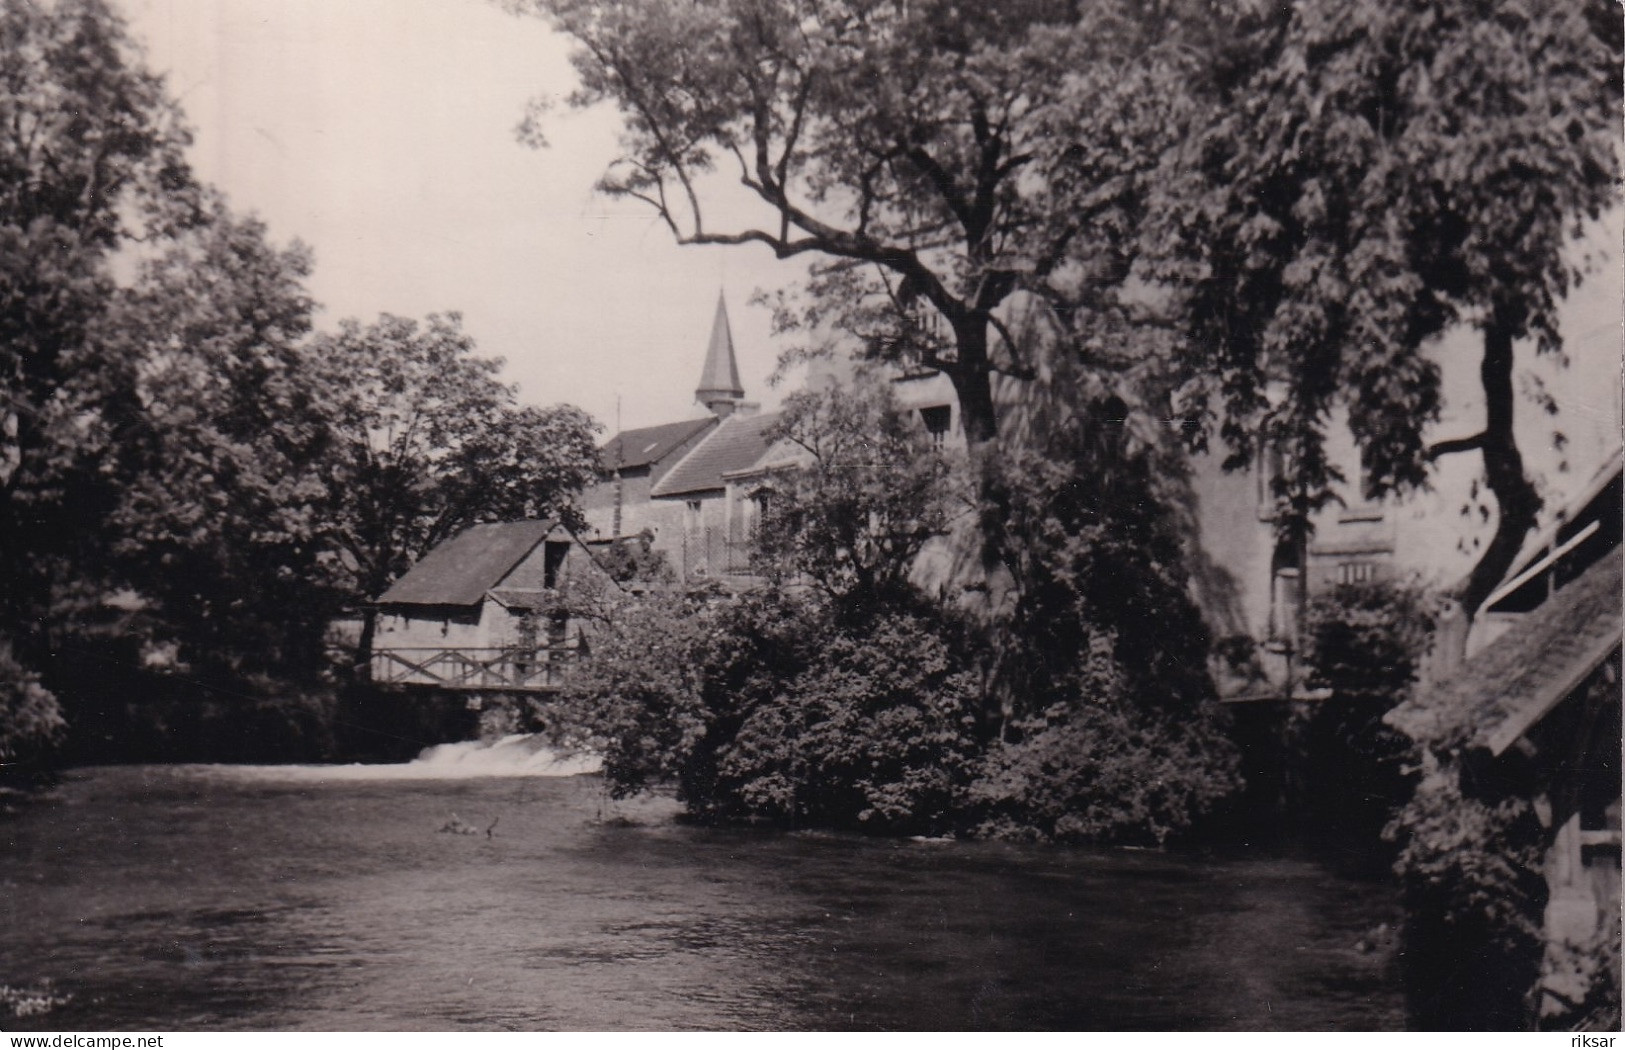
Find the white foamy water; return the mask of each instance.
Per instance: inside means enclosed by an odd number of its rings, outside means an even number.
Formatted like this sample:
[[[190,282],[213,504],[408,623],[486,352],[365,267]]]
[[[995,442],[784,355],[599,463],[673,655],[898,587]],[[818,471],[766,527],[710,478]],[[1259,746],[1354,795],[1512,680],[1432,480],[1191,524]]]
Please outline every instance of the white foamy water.
[[[254,778],[336,781],[449,780],[502,777],[565,777],[600,771],[601,758],[590,754],[565,754],[550,748],[536,735],[512,734],[495,741],[472,741],[437,745],[427,748],[412,762],[391,764],[236,766],[215,768]]]

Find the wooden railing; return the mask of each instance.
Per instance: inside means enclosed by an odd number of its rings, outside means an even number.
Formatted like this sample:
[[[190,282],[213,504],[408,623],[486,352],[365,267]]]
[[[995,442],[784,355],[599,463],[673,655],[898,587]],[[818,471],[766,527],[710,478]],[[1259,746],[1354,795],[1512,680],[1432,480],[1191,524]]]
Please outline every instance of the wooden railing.
[[[371,673],[374,684],[400,684],[427,685],[450,689],[530,691],[550,691],[558,688],[569,665],[577,655],[575,647],[559,646],[533,649],[506,648],[375,648],[371,660]]]

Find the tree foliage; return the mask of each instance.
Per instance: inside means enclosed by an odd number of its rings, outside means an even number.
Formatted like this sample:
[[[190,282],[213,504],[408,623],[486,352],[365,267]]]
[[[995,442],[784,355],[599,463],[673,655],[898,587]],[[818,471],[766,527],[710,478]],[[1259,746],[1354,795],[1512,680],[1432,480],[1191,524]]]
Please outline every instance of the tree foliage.
[[[61,742],[67,726],[55,698],[40,682],[38,675],[17,661],[8,642],[0,641],[0,785],[21,779],[40,770],[27,768],[29,763],[37,763]]]
[[[1330,692],[1325,699],[1296,706],[1286,731],[1301,772],[1298,778],[1309,826],[1358,849],[1373,846],[1399,806],[1410,797],[1414,782],[1410,740],[1382,721],[1387,712],[1410,697],[1429,646],[1435,618],[1430,597],[1414,585],[1383,581],[1343,585],[1309,602],[1302,624],[1304,658],[1309,667],[1308,687]]]
[[[431,316],[426,323],[385,315],[372,325],[343,321],[336,333],[318,335],[306,352],[313,380],[329,393],[331,447],[322,468],[334,495],[324,532],[344,572],[348,607],[353,610],[372,600],[432,548],[475,522],[556,516],[579,525],[571,498],[596,476],[595,424],[579,409],[564,405],[543,409],[518,404],[514,388],[498,379],[501,360],[479,357],[457,314]],[[370,640],[371,614],[363,651]]]
[[[1618,203],[1621,46],[1618,11],[1598,0],[1537,4],[1464,0],[1418,5],[1395,0],[1355,5],[1305,0],[1289,5],[1231,4],[1214,37],[1222,43],[1199,86],[1211,119],[1171,160],[1143,267],[1149,278],[1182,293],[1190,331],[1186,409],[1198,417],[1214,402],[1235,461],[1246,462],[1259,444],[1283,452],[1287,467],[1277,494],[1286,528],[1298,528],[1343,479],[1326,457],[1324,436],[1335,406],[1344,406],[1364,460],[1367,497],[1423,485],[1433,458],[1476,450],[1499,506],[1498,528],[1459,597],[1470,616],[1508,569],[1541,506],[1514,439],[1513,343],[1528,337],[1546,354],[1561,350],[1556,305],[1580,275],[1564,250],[1578,222]],[[1462,322],[1481,330],[1484,350],[1479,373],[1487,412],[1479,432],[1425,444],[1440,409],[1439,368],[1424,352],[1431,338]]]
[[[773,690],[764,691],[743,715],[733,736],[717,754],[717,813],[767,818],[788,825],[852,827],[874,832],[940,834],[965,825],[966,789],[976,770],[980,698],[977,677],[936,623],[916,615],[888,610],[861,627],[814,618],[809,625],[819,629],[803,656],[804,668]]]
[[[0,260],[0,616],[12,634],[19,658],[31,663],[50,647],[43,625],[54,619],[73,565],[95,565],[94,539],[81,527],[106,509],[107,495],[95,453],[85,439],[82,384],[102,367],[89,334],[114,286],[108,260],[134,237],[160,235],[188,222],[197,208],[197,189],[182,154],[190,139],[158,79],[141,68],[122,22],[101,0],[65,0],[52,4],[11,2],[0,6]]]
[[[831,603],[773,587],[737,596],[649,596],[629,604],[595,640],[592,657],[573,673],[558,703],[543,717],[561,743],[591,747],[604,756],[605,774],[616,797],[672,785],[693,816],[710,821],[769,821],[780,825],[838,827],[889,833],[942,833],[965,825],[964,796],[979,748],[975,672],[953,647],[939,620],[893,608],[876,612],[861,626],[837,616]]]
[[[780,420],[766,435],[794,454],[795,462],[774,471],[759,499],[764,505],[756,539],[756,562],[772,575],[811,582],[845,608],[857,610],[894,601],[905,591],[916,558],[929,542],[946,534],[954,515],[969,512],[973,498],[969,492],[955,493],[956,479],[964,476],[911,415],[899,407],[888,385],[871,375],[855,382],[797,393],[786,399]]]
[[[1040,0],[995,4],[882,0],[740,0],[698,5],[662,0],[509,0],[511,9],[542,16],[580,45],[574,59],[582,81],[572,105],[612,104],[623,114],[623,155],[599,181],[601,191],[647,202],[683,244],[765,245],[781,258],[809,254],[819,260],[807,313],[787,307],[780,320],[836,326],[865,338],[871,353],[943,370],[954,382],[973,445],[995,434],[994,373],[1031,374],[1019,340],[997,338],[1006,327],[999,310],[1017,293],[1086,289],[1091,307],[1106,307],[1128,272],[1108,247],[1123,243],[1158,152],[1146,145],[1175,131],[1158,101],[1176,96],[1136,78],[1136,57],[1156,49],[1177,55],[1186,26],[1176,4],[1077,3]],[[719,170],[728,170],[763,211],[762,223],[715,228]],[[521,130],[540,142],[539,108]]]
[[[338,607],[337,581],[325,556],[324,520],[334,500],[322,467],[331,448],[327,391],[308,367],[304,344],[315,308],[303,284],[310,271],[310,253],[301,245],[275,247],[257,220],[237,218],[217,204],[210,219],[143,264],[133,285],[115,296],[102,324],[106,388],[96,406],[117,496],[107,521],[116,582],[141,594],[191,663],[237,672],[303,668],[312,675],[321,666],[323,631]]]

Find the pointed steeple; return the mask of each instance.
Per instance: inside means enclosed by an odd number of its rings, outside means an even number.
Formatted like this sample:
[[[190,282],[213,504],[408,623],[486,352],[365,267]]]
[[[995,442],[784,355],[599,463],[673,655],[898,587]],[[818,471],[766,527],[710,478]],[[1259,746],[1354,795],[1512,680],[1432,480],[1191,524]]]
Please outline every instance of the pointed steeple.
[[[729,321],[723,294],[719,291],[718,303],[703,370],[695,395],[697,400],[719,416],[727,415],[744,395],[737,368]]]

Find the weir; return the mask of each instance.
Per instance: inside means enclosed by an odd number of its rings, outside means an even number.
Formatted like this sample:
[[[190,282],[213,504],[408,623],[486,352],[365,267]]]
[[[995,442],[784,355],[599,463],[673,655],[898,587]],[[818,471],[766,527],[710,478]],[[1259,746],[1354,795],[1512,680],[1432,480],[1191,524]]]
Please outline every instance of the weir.
[[[332,765],[219,766],[213,768],[249,779],[290,779],[304,781],[365,781],[450,780],[513,777],[566,777],[597,772],[602,765],[599,757],[588,753],[568,754],[549,747],[536,734],[512,734],[493,741],[469,741],[434,745],[425,749],[416,759],[403,763]]]

